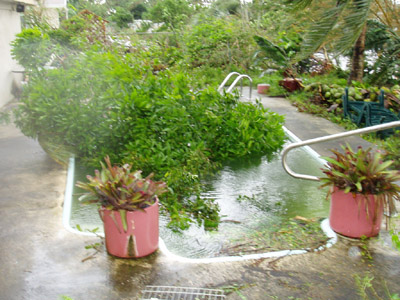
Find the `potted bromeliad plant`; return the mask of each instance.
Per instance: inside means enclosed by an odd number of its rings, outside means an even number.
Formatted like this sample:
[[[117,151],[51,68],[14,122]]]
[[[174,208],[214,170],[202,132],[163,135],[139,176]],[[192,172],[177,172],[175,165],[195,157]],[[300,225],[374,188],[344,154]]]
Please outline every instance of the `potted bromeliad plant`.
[[[376,236],[380,230],[384,210],[390,217],[395,211],[395,200],[400,200],[400,186],[395,182],[400,180],[400,172],[390,168],[394,161],[385,161],[383,155],[378,151],[374,151],[370,148],[364,149],[360,147],[355,151],[348,145],[342,146],[343,152],[332,150],[334,156],[330,157],[323,157],[327,162],[327,168],[323,170],[325,177],[320,178],[322,183],[322,187],[329,186],[328,197],[331,196],[330,214],[329,219],[330,225],[333,230],[345,236],[355,238],[359,238],[363,236],[370,237]]]
[[[78,199],[86,202],[99,204],[99,213],[104,225],[105,239],[107,251],[113,256],[128,258],[145,256],[153,252],[158,248],[159,230],[159,213],[158,196],[167,191],[165,182],[156,182],[151,180],[152,174],[143,178],[140,171],[131,171],[131,166],[127,164],[122,166],[112,165],[108,156],[105,159],[105,164],[101,162],[102,170],[95,170],[95,177],[87,175],[88,183],[77,182],[77,186],[87,191]]]

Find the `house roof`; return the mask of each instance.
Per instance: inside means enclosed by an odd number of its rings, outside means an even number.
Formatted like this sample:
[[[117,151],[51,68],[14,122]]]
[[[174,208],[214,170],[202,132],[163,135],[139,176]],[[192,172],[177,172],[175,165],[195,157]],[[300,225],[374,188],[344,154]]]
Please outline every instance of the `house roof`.
[[[59,8],[66,7],[66,5],[67,1],[65,0],[0,0],[0,3],[17,4],[30,5],[34,6],[38,5],[38,2],[42,3],[43,6],[47,8]]]
[[[18,4],[29,5],[34,5],[34,6],[38,5],[38,4],[37,0],[0,0],[0,3]]]

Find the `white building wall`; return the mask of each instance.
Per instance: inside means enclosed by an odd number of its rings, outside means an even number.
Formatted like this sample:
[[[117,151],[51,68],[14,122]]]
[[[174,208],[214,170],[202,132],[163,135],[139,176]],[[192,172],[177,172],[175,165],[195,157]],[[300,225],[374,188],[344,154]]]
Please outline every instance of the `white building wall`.
[[[20,71],[23,69],[11,58],[11,49],[10,42],[15,39],[15,35],[21,31],[21,26],[20,13],[15,12],[15,4],[7,2],[0,1],[0,108],[13,99],[12,90],[19,86],[23,75],[20,73],[15,73],[12,71]]]
[[[34,6],[38,5],[37,0],[0,0],[0,107],[2,107],[14,98],[13,92],[21,87],[21,83],[23,76],[23,68],[18,65],[16,61],[12,59],[11,52],[11,47],[10,43],[15,39],[15,35],[21,31],[21,13],[16,12],[16,4],[19,3],[25,5]],[[66,8],[66,0],[44,0],[45,9],[44,12],[44,16],[49,23],[54,28],[59,28],[59,16],[57,8]]]
[[[59,13],[57,9],[55,8],[45,8],[43,12],[42,18],[49,24],[51,28],[59,28],[60,26]]]

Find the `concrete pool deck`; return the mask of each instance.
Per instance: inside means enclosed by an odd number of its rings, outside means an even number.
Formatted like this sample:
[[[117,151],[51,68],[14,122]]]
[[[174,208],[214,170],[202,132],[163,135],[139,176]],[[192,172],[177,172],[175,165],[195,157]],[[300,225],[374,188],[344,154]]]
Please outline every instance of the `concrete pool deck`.
[[[1,275],[0,286],[0,300],[18,299],[35,300],[59,299],[62,294],[75,300],[138,299],[141,290],[147,285],[158,285],[211,288],[227,288],[227,299],[260,299],[359,299],[354,274],[364,278],[367,274],[375,277],[373,284],[379,294],[385,299],[383,280],[392,294],[400,292],[400,253],[387,246],[382,240],[389,236],[384,229],[379,239],[371,239],[368,246],[372,260],[362,255],[363,243],[341,238],[333,247],[318,253],[246,261],[205,264],[186,263],[173,260],[158,252],[146,258],[129,260],[110,257],[104,250],[89,258],[94,251],[85,249],[87,245],[99,242],[99,238],[76,235],[65,230],[62,224],[62,209],[66,180],[66,170],[49,158],[36,141],[26,138],[12,125],[0,125],[0,174],[1,178],[0,193],[0,215],[1,233],[0,256]],[[302,139],[330,134],[343,129],[325,120],[299,112],[284,99],[256,96],[261,97],[262,104],[286,116],[286,127]],[[332,146],[326,145],[314,150],[324,155]],[[355,138],[349,141],[354,147],[361,141]]]

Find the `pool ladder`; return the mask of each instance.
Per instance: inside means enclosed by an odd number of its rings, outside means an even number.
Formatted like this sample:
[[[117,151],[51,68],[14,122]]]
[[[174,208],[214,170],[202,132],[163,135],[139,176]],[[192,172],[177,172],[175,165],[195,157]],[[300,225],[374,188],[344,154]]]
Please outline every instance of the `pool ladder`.
[[[232,72],[228,74],[224,80],[220,85],[217,91],[221,93],[222,93],[223,90],[227,82],[232,76],[236,75],[237,77],[229,87],[226,91],[226,93],[231,93],[234,88],[239,81],[240,80],[241,87],[240,90],[240,96],[242,96],[243,88],[243,78],[247,78],[249,80],[250,84],[249,96],[248,100],[251,100],[252,94],[252,80],[250,76],[236,72]]]
[[[288,174],[296,178],[315,181],[319,181],[319,177],[310,175],[302,174],[297,173],[290,169],[287,163],[287,155],[290,150],[296,148],[328,141],[335,140],[351,136],[365,133],[369,133],[391,128],[400,127],[400,121],[393,121],[393,122],[382,124],[377,125],[359,129],[349,131],[316,138],[298,142],[293,143],[288,145],[283,149],[282,154],[282,163],[283,167]]]

